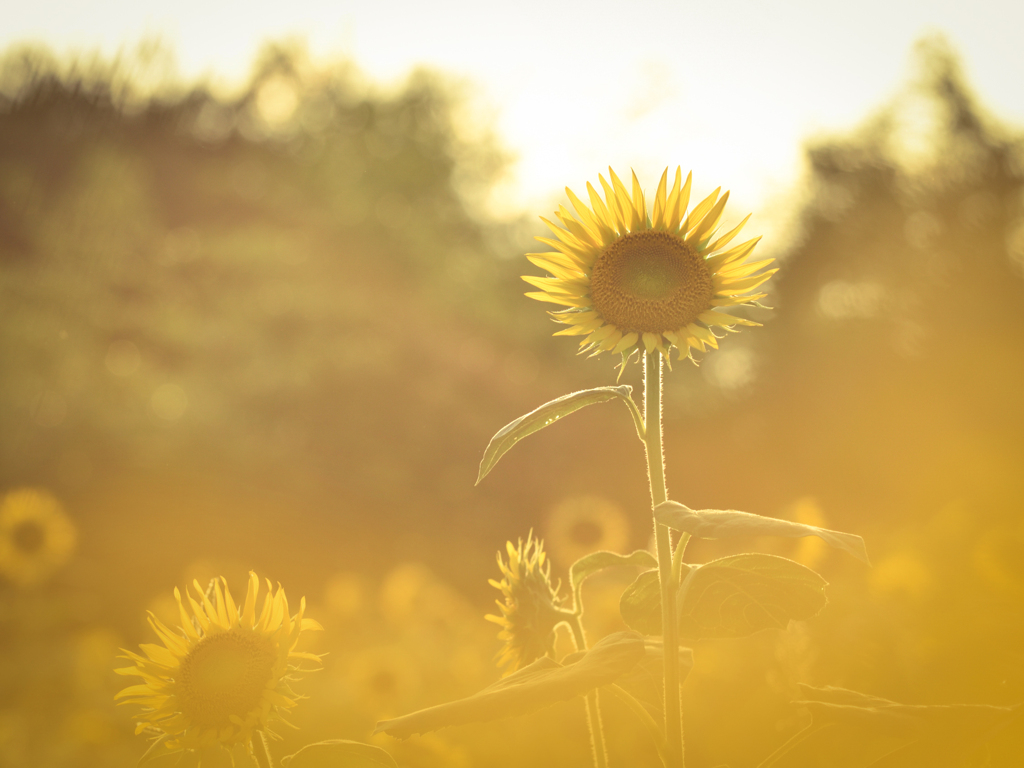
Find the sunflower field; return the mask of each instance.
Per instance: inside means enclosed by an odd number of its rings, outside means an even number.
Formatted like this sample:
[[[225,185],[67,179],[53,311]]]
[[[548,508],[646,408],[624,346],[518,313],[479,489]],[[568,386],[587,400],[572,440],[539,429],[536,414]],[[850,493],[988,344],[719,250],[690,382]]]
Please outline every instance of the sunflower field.
[[[443,76],[421,69],[396,90],[372,87],[353,66],[315,67],[296,45],[266,47],[243,93],[228,99],[197,83],[147,89],[147,60],[58,59],[38,47],[8,50],[0,64],[0,767],[185,766],[476,768],[682,768],[1013,768],[1024,764],[1024,138],[977,103],[954,55],[939,44],[920,48],[927,75],[914,92],[933,122],[924,149],[900,142],[906,106],[896,99],[847,132],[807,142],[801,184],[766,211],[736,210],[724,180],[688,175],[687,158],[667,158],[660,178],[601,168],[552,192],[553,211],[498,221],[479,204],[513,160],[494,137],[462,130],[463,93]]]

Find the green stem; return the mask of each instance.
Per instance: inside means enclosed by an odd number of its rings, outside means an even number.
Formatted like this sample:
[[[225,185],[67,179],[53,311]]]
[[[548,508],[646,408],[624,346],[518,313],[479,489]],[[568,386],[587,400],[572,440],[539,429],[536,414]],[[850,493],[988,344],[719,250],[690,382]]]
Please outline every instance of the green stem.
[[[683,768],[684,763],[678,655],[678,630],[675,601],[679,574],[673,574],[673,554],[669,527],[654,522],[661,593],[664,652],[664,669],[665,731],[668,744],[668,765],[672,768]],[[644,355],[644,407],[645,439],[652,508],[667,500],[662,439],[662,360],[659,353]]]
[[[687,532],[682,532],[675,548],[672,559],[672,570],[673,580],[677,589],[681,583],[681,571],[684,553],[691,534]]]
[[[595,768],[607,768],[608,762],[598,695],[596,688],[585,696],[585,701],[587,718],[591,739],[592,752]],[[582,613],[582,605],[577,605],[578,613],[568,616],[566,620],[571,629],[577,651],[585,651],[587,646],[581,619]]]
[[[646,427],[642,416],[638,407],[630,395],[625,401],[627,406],[634,421],[634,423],[639,439],[643,442],[646,438]]]
[[[268,740],[266,734],[261,730],[259,734],[263,749],[254,749],[257,761],[261,766],[261,768],[274,768],[274,762],[271,754]]]
[[[644,706],[634,697],[624,689],[615,684],[605,687],[612,693],[638,717],[651,736],[663,765],[668,766],[668,750],[667,743],[660,727]]]

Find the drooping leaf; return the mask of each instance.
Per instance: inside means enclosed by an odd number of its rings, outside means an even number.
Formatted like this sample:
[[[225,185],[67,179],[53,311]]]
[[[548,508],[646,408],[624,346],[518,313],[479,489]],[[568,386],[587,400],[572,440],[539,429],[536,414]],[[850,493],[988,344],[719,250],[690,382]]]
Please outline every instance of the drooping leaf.
[[[794,703],[812,710],[813,723],[795,735],[761,764],[758,768],[817,768],[823,764],[837,768],[906,768],[910,766],[927,766],[931,768],[961,768],[984,765],[984,745],[996,732],[1024,714],[1024,705],[1005,707],[978,705],[906,705],[844,689],[801,686],[806,699]]]
[[[630,396],[632,388],[626,385],[611,387],[601,387],[575,392],[553,400],[511,422],[496,433],[485,450],[478,473],[477,484],[492,470],[502,456],[523,438],[586,406],[621,398],[628,405],[632,402]]]
[[[751,553],[725,557],[691,569],[683,580],[677,598],[680,634],[683,639],[740,637],[768,628],[785,628],[791,620],[804,620],[817,614],[827,602],[824,592],[825,580],[812,570],[789,559],[772,555]]]
[[[732,536],[763,535],[795,538],[815,536],[823,540],[831,546],[844,550],[865,563],[869,563],[864,540],[857,535],[825,529],[814,526],[732,510],[693,510],[678,502],[666,501],[656,507],[654,513],[657,521],[676,530],[687,532],[699,538],[710,539],[726,538]]]
[[[596,688],[613,683],[631,670],[644,656],[644,639],[636,632],[619,632],[605,637],[571,663],[564,665],[544,656],[540,659],[467,698],[429,708],[377,724],[375,733],[383,732],[401,738],[446,727],[494,720],[528,713],[555,703],[583,695]]]
[[[393,757],[382,748],[359,742],[339,739],[323,741],[307,745],[294,754],[281,760],[282,768],[399,768]]]
[[[623,555],[607,551],[600,551],[588,554],[577,560],[570,568],[570,585],[576,600],[576,605],[579,606],[579,591],[585,579],[603,569],[615,566],[626,565],[639,566],[649,568],[657,568],[657,559],[645,550],[637,550],[628,555]]]

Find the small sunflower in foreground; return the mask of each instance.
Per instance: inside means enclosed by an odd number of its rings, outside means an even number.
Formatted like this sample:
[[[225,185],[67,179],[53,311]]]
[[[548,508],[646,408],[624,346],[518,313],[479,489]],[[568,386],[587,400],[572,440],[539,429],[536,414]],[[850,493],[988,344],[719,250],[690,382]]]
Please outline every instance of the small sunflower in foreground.
[[[23,488],[8,492],[0,503],[0,573],[19,586],[30,586],[43,582],[68,561],[74,550],[76,542],[76,528],[65,513],[59,501],[46,491],[30,488]]]
[[[487,615],[486,619],[503,627],[497,636],[506,643],[498,656],[498,666],[507,666],[506,675],[546,655],[550,655],[554,650],[555,626],[565,619],[557,586],[552,585],[550,575],[551,564],[544,551],[542,541],[534,538],[531,530],[525,545],[520,538],[517,547],[507,541],[508,564],[504,562],[499,550],[496,560],[504,578],[499,582],[492,579],[488,582],[503,593],[504,601],[496,600],[501,612],[501,616]]]
[[[550,273],[547,277],[526,276],[522,279],[541,290],[526,296],[567,307],[551,314],[556,321],[570,326],[554,335],[582,336],[581,351],[622,353],[624,363],[640,347],[667,357],[672,346],[678,349],[680,359],[692,358],[692,351],[718,347],[716,328],[731,330],[738,325],[760,325],[720,310],[756,302],[766,294],[753,292],[778,270],[762,271],[773,259],[746,263],[760,237],[725,250],[749,219],[716,238],[729,193],[719,196],[720,187],[688,213],[692,174],[683,182],[679,167],[671,191],[667,189],[668,169],[663,173],[649,213],[635,173],[631,193],[609,167],[611,183],[598,176],[605,193],[604,200],[588,182],[589,207],[566,187],[577,217],[562,205],[556,213],[561,227],[542,217],[557,239],[537,237],[556,251],[526,255],[532,263]]]
[[[301,599],[298,613],[290,617],[285,593],[279,585],[275,593],[269,580],[261,611],[256,611],[259,578],[251,572],[244,606],[237,607],[224,579],[214,582],[206,594],[195,581],[199,601],[185,589],[192,616],[188,612],[177,587],[174,591],[182,624],[177,632],[171,630],[151,613],[148,621],[164,645],[146,644],[139,646],[145,655],[124,651],[135,666],[115,670],[120,674],[141,677],[144,682],[121,690],[115,698],[143,706],[135,732],[151,732],[171,751],[241,744],[252,754],[252,737],[255,730],[274,735],[269,726],[278,719],[284,722],[283,713],[295,707],[299,698],[290,688],[290,683],[309,670],[300,668],[302,660],[319,664],[319,656],[294,650],[302,631],[322,629],[316,621],[304,617],[305,599]]]

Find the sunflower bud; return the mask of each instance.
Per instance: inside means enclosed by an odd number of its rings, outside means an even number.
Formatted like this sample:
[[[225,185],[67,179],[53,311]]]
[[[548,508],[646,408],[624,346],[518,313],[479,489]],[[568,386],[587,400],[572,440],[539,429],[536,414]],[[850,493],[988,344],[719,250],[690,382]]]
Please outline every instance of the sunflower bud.
[[[542,540],[534,538],[531,530],[525,543],[519,538],[518,547],[507,541],[508,563],[504,561],[499,550],[496,560],[503,575],[502,581],[489,580],[490,584],[502,592],[505,601],[496,600],[501,616],[487,615],[485,618],[503,627],[498,636],[505,644],[498,657],[498,666],[507,666],[504,674],[509,674],[519,668],[553,652],[556,625],[565,619],[561,606],[562,600],[558,593],[560,585],[552,585],[550,575],[551,564],[544,551]]]

